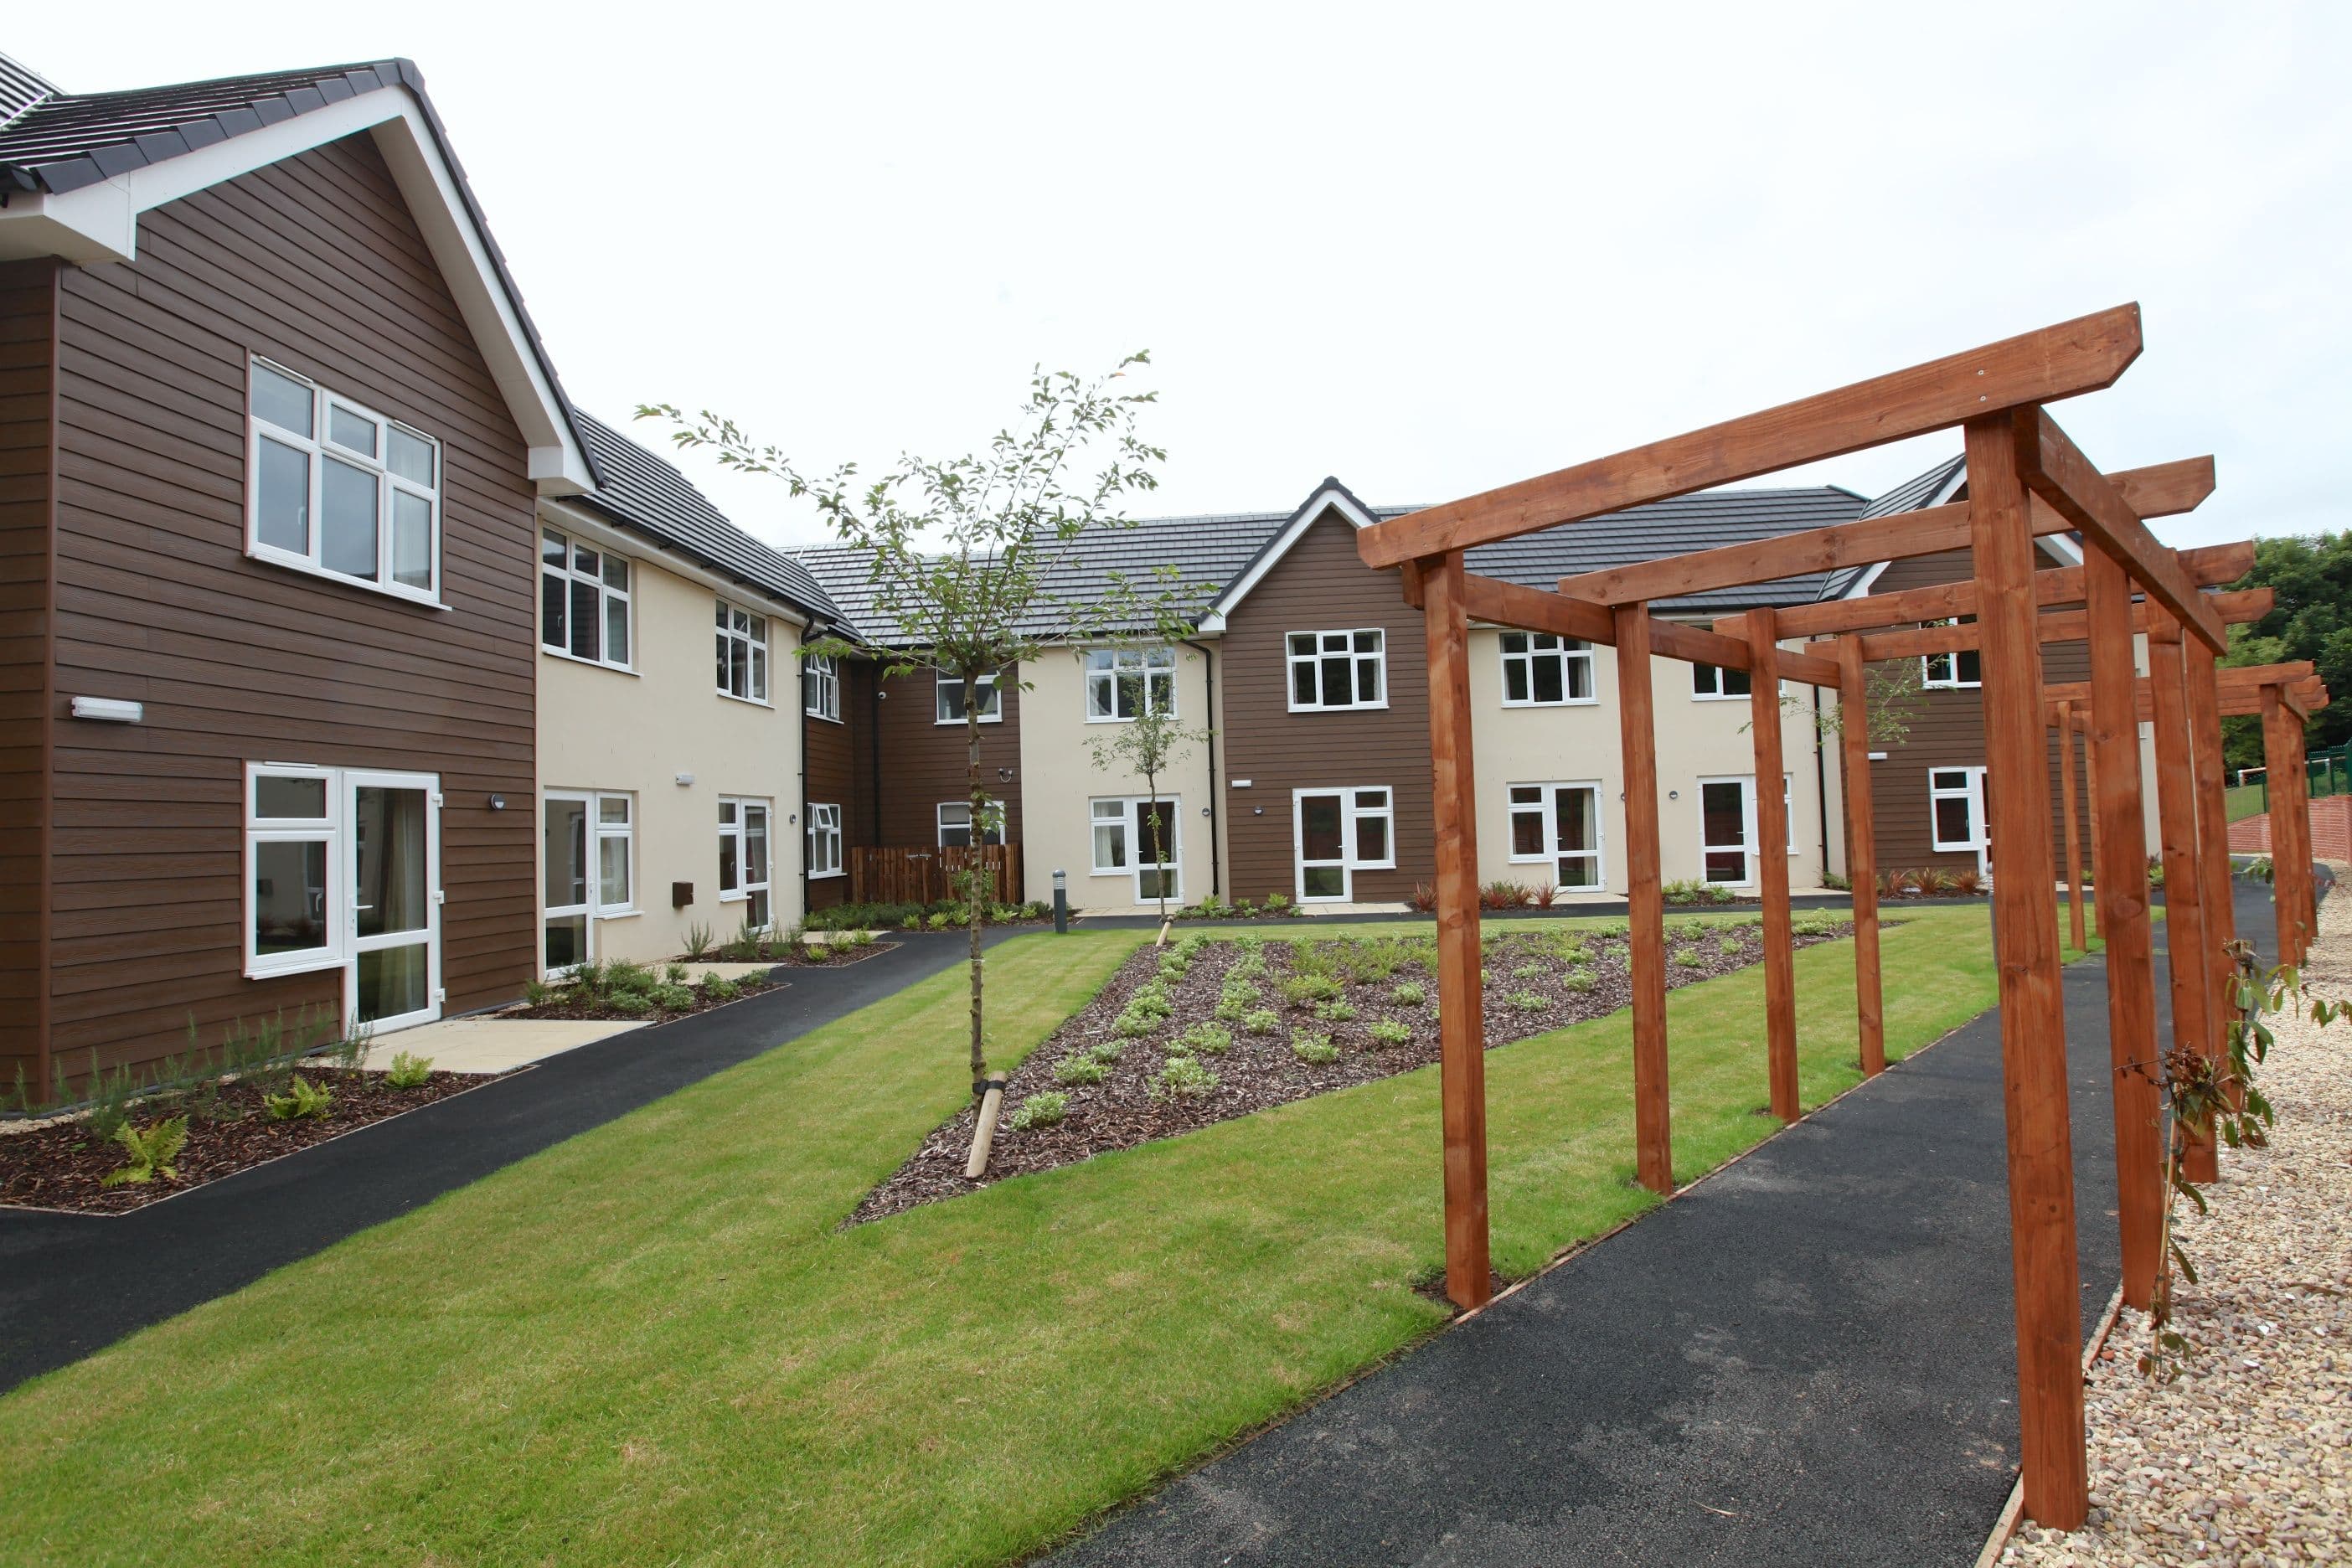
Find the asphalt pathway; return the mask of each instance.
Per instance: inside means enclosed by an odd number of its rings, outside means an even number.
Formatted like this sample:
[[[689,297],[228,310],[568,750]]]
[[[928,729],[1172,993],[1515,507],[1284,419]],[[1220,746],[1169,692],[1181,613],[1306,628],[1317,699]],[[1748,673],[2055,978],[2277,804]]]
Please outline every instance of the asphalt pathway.
[[[242,1287],[268,1272],[857,1010],[964,959],[967,937],[961,932],[893,934],[897,948],[845,967],[790,970],[787,987],[651,1028],[625,1032],[546,1059],[529,1070],[123,1215],[107,1216],[0,1210],[0,1391],[86,1355],[127,1334]],[[1017,932],[989,931],[991,944]]]
[[[2007,1496],[2017,1462],[2011,1295],[1997,1014],[1990,1013],[1766,1143],[1720,1174],[1399,1361],[1123,1511],[1052,1560],[1069,1568],[1097,1564],[1882,1564],[1970,1563]],[[2072,965],[2065,982],[2084,1322],[2088,1331],[2114,1289],[2118,1266],[2103,963]],[[2238,929],[2267,952],[2273,930],[2267,888],[2238,884]]]

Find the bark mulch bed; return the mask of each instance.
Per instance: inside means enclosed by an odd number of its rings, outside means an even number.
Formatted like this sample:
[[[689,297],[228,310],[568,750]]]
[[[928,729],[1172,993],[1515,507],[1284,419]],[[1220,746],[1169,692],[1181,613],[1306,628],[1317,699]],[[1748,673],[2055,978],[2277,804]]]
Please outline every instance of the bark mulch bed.
[[[855,963],[896,949],[901,943],[878,940],[868,943],[857,944],[835,942],[794,944],[779,950],[772,961],[797,967],[840,967]],[[771,956],[763,952],[762,961]]]
[[[616,993],[608,990],[582,994],[576,986],[566,984],[551,987],[547,1000],[536,1005],[524,1005],[498,1013],[499,1019],[541,1019],[661,1023],[707,1011],[790,984],[768,974],[754,974],[731,983],[732,992],[714,994],[696,980],[682,987],[694,998],[690,1004],[671,1006],[655,999],[655,993]],[[620,994],[638,995],[651,1005],[642,1011],[614,1004]]]
[[[987,1180],[962,1177],[978,1109],[971,1104],[934,1131],[899,1170],[867,1194],[849,1223],[877,1219],[1015,1175],[1045,1170],[1436,1062],[1439,1054],[1433,937],[1215,938],[1199,932],[1171,947],[1139,949],[1086,1006],[1026,1058],[1009,1080]],[[1486,1039],[1488,1049],[1609,1015],[1631,1004],[1627,948],[1622,925],[1601,929],[1508,929],[1489,932],[1484,943]],[[1761,959],[1760,920],[1733,917],[1720,924],[1669,927],[1668,985],[1678,986],[1729,973]],[[1120,1038],[1114,1027],[1134,994],[1152,984],[1167,954],[1190,952],[1189,966],[1165,982],[1173,1013],[1141,1037]],[[1155,1081],[1172,1056],[1191,1056],[1219,1080],[1197,1099],[1154,1093]],[[1051,1127],[1015,1128],[1008,1123],[1025,1098],[1052,1090],[1068,1096],[1066,1118]],[[1229,975],[1261,953],[1265,973],[1240,981],[1255,990],[1238,1017],[1216,1018]],[[1352,1017],[1318,1016],[1318,1003],[1286,986],[1315,973],[1329,979]],[[1065,1062],[1116,1047],[1098,1083],[1061,1081]],[[1851,934],[1850,922],[1800,919],[1795,944],[1801,948]],[[1210,1024],[1232,1036],[1222,1054],[1178,1043],[1190,1027]],[[1327,1063],[1306,1061],[1292,1049],[1297,1036],[1328,1036],[1339,1054]],[[1405,1038],[1377,1039],[1372,1029],[1383,1022],[1407,1030]],[[1270,1010],[1274,1027],[1255,1031],[1246,1014]],[[1402,985],[1419,986],[1421,1002],[1398,999]]]
[[[326,1117],[274,1121],[262,1105],[267,1084],[247,1081],[223,1083],[212,1100],[201,1090],[154,1098],[132,1107],[129,1122],[142,1131],[174,1115],[188,1115],[188,1141],[173,1162],[178,1178],[105,1186],[103,1177],[129,1163],[121,1144],[98,1138],[85,1121],[57,1121],[0,1135],[0,1205],[116,1215],[510,1075],[434,1073],[419,1087],[395,1089],[378,1073],[305,1066],[299,1076],[332,1093],[334,1102]]]

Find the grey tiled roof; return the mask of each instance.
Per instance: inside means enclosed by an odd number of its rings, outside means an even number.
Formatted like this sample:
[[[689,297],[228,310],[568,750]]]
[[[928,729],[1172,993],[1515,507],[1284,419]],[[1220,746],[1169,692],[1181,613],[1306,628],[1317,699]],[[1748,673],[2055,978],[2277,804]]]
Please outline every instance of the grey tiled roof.
[[[394,59],[96,94],[47,93],[26,112],[0,128],[0,163],[26,168],[51,193],[65,193],[247,133],[367,92],[400,85],[423,97],[424,80],[412,61]]]
[[[821,585],[799,562],[770,548],[735,526],[671,463],[586,413],[572,410],[600,476],[598,489],[579,499],[622,523],[710,567],[829,620],[840,619],[840,613]]]
[[[1835,486],[1793,489],[1726,489],[1691,494],[1471,549],[1465,563],[1472,572],[1534,587],[1549,588],[1565,576],[1853,521],[1865,505],[1865,499]],[[1809,603],[1819,595],[1827,574],[1810,574],[1764,584],[1729,587],[1653,602],[1654,610],[1726,614],[1738,609]]]
[[[1155,593],[1154,570],[1164,563],[1178,567],[1181,582],[1200,589],[1197,614],[1204,612],[1209,599],[1245,568],[1292,514],[1281,512],[1206,514],[1141,520],[1130,528],[1098,527],[1080,534],[1067,562],[1046,580],[1047,593],[1055,603],[1076,606],[1097,604],[1110,590],[1112,574],[1122,574],[1142,594]],[[904,640],[898,626],[877,609],[867,552],[855,547],[833,546],[798,550],[796,558],[814,574],[850,623],[869,640],[886,646]],[[1064,616],[1048,610],[1020,628],[1024,636],[1049,637],[1072,629]]]

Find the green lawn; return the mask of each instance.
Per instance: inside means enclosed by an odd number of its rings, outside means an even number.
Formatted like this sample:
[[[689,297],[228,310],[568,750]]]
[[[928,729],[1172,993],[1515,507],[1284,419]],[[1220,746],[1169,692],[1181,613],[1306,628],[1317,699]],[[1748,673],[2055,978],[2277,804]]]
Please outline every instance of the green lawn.
[[[987,1563],[1023,1552],[1437,1327],[1440,1310],[1409,1286],[1442,1261],[1435,1073],[1420,1070],[840,1232],[835,1225],[964,1094],[960,969],[509,1169],[0,1399],[1,1526],[9,1563]],[[1623,1014],[1501,1049],[1487,1058],[1496,1265],[1516,1276],[1655,1201],[1633,1185],[1628,1022]],[[1685,1180],[1766,1136],[1760,968],[1672,994],[1675,1168]],[[1889,1056],[1913,1051],[1990,1005],[1994,985],[1983,910],[1909,910],[1885,939]],[[1018,1056],[1085,1000],[1147,932],[1102,931],[1010,941],[990,961],[999,1052]],[[1815,1104],[1855,1082],[1850,943],[1797,954],[1805,1098]]]

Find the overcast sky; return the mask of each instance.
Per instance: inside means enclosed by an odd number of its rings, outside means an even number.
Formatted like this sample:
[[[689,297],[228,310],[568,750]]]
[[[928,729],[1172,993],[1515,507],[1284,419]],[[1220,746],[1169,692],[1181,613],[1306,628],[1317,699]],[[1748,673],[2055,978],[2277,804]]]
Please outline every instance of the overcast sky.
[[[2199,515],[2158,526],[2173,542],[2344,528],[2352,202],[2352,8],[2339,5],[1601,7],[1152,6],[571,6],[246,5],[234,11],[117,0],[102,16],[56,5],[15,14],[0,47],[73,91],[405,55],[417,61],[572,397],[616,424],[641,400],[715,407],[817,467],[973,448],[1006,416],[1032,363],[1090,371],[1149,347],[1160,400],[1147,430],[1171,455],[1147,513],[1291,508],[1328,472],[1376,503],[1439,501],[2132,299],[2144,305],[2147,353],[2116,388],[2061,407],[2058,417],[2103,467],[2215,454],[2221,489]],[[724,509],[772,542],[820,540],[822,525],[766,485],[688,465]],[[1956,434],[1822,464],[1801,477],[1874,493],[1958,448]]]

